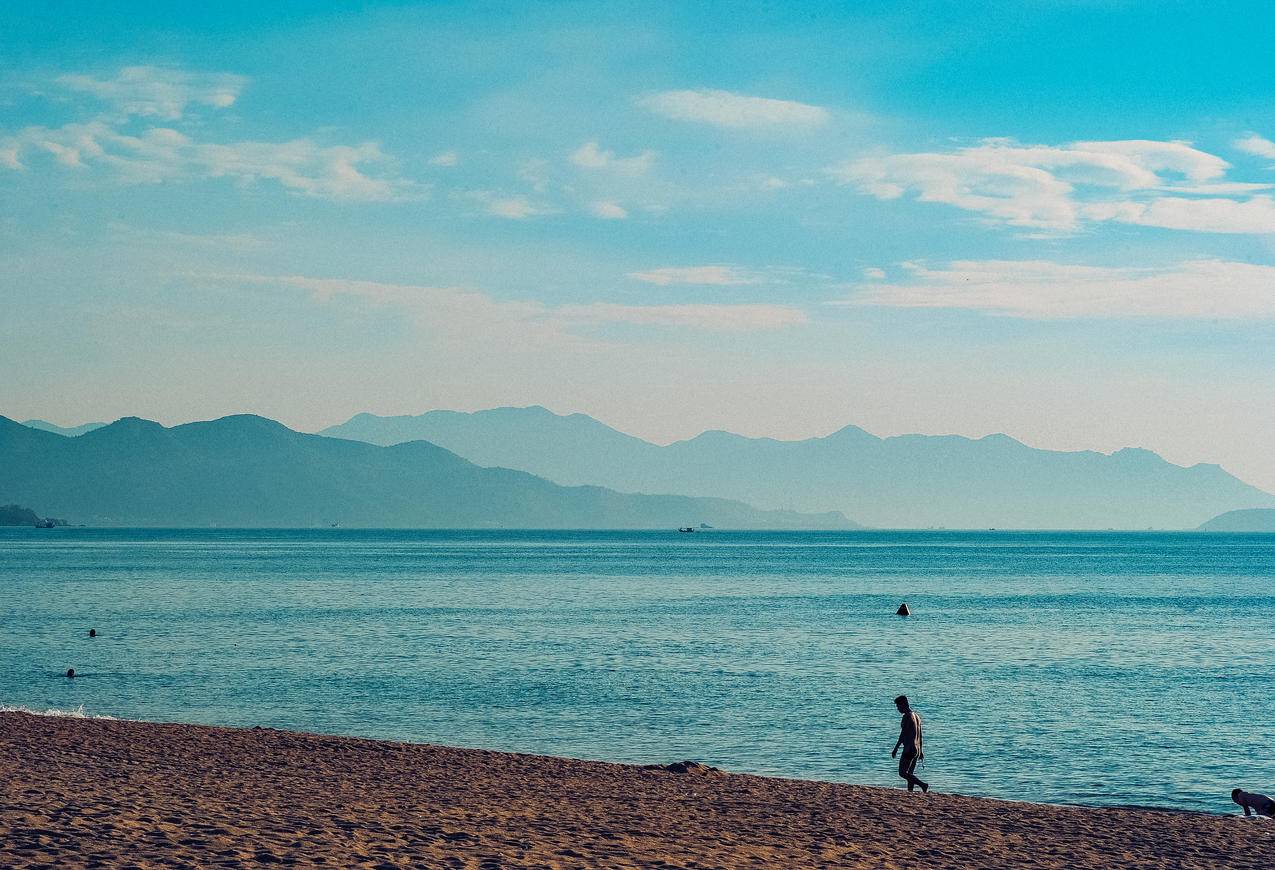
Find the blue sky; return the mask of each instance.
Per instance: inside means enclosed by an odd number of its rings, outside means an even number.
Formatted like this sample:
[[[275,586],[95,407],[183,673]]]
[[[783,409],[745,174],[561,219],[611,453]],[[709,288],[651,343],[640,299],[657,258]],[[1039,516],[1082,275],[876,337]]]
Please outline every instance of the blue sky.
[[[1012,3],[596,4],[227,4],[156,14],[152,4],[11,4],[0,12],[0,272],[1,414],[69,423],[137,414],[170,423],[250,410],[311,430],[364,410],[390,414],[533,403],[592,414],[623,430],[664,442],[712,427],[785,438],[818,435],[852,422],[876,432],[1008,433],[1037,446],[1065,449],[1147,446],[1184,465],[1208,460],[1274,490],[1275,340],[1275,90],[1263,35],[1275,24],[1269,4],[1017,1]]]

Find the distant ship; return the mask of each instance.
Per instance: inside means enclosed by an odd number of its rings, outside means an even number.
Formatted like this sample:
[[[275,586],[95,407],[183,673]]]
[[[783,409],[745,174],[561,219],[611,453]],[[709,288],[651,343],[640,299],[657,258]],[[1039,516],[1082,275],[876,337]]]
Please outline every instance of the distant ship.
[[[696,531],[695,527],[687,526],[689,527],[679,527],[677,531],[684,533],[692,533]]]

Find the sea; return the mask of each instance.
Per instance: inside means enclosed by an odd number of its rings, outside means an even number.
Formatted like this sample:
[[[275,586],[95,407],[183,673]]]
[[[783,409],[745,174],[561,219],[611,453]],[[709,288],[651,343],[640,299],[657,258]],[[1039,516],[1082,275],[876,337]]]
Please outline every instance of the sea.
[[[906,693],[923,718],[926,760],[918,772],[935,790],[1027,801],[1235,812],[1228,793],[1236,786],[1275,794],[1275,535],[1094,532],[669,532],[0,529],[0,706],[147,720],[269,727],[637,763],[697,760],[732,771],[898,787],[891,751],[900,723],[892,699]],[[894,615],[904,601],[913,615]]]

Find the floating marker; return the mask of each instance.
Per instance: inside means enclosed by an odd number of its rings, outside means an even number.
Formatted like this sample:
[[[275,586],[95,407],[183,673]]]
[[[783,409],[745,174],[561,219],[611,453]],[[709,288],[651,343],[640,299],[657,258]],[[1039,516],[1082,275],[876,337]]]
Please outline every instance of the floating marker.
[[[896,611],[896,615],[905,617],[911,615],[911,612],[906,602],[900,604],[900,605]]]

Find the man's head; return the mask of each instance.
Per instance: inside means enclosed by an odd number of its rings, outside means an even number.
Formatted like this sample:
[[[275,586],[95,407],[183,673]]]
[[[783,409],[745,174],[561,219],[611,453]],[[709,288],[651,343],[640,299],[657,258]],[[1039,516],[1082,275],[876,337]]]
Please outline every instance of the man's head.
[[[906,695],[901,695],[895,698],[894,702],[898,710],[902,713],[906,713],[909,711],[910,707],[909,701]]]
[[[1232,801],[1242,806],[1243,804],[1242,797],[1244,793],[1241,789],[1235,788],[1231,793]]]

